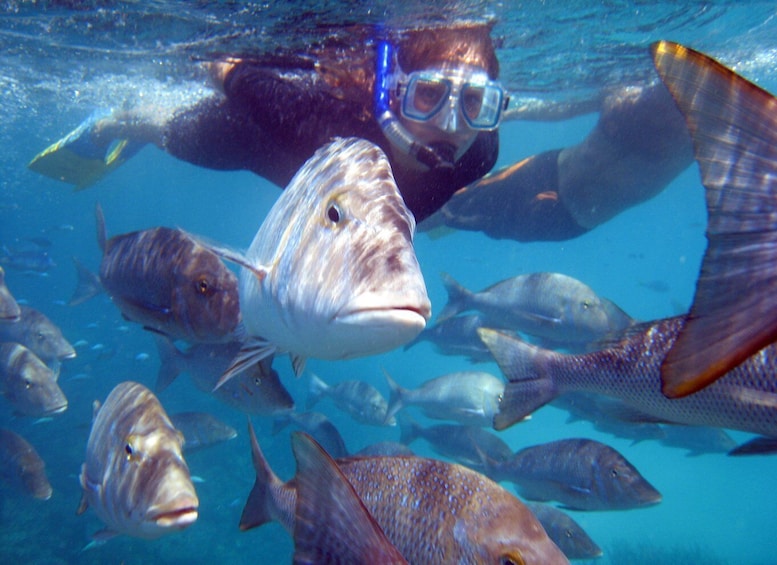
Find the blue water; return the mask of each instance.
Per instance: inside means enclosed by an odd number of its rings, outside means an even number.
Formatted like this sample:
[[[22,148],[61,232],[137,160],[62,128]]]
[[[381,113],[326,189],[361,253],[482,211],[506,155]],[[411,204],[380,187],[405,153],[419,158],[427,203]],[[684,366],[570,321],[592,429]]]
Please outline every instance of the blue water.
[[[104,295],[75,309],[64,305],[76,284],[71,255],[96,269],[100,256],[95,237],[94,206],[99,200],[105,212],[109,235],[160,225],[176,226],[237,247],[247,247],[279,189],[252,174],[200,170],[149,147],[96,186],[81,193],[25,169],[31,157],[77,124],[95,108],[149,100],[186,100],[203,92],[206,83],[190,59],[212,52],[304,44],[316,37],[315,23],[439,21],[496,17],[495,36],[502,38],[498,52],[506,85],[519,95],[563,99],[583,99],[602,86],[643,79],[650,73],[644,47],[659,38],[680,40],[716,56],[768,89],[777,92],[777,10],[772,2],[593,2],[447,2],[439,14],[430,14],[427,3],[300,2],[289,8],[247,3],[191,3],[163,1],[149,7],[87,2],[77,11],[51,3],[3,2],[0,17],[0,145],[0,244],[46,235],[57,266],[44,276],[7,270],[7,284],[16,297],[46,313],[73,343],[83,339],[77,359],[65,363],[60,382],[71,404],[65,413],[46,423],[12,417],[6,404],[0,405],[0,424],[25,436],[45,459],[55,495],[42,503],[0,486],[0,561],[7,563],[288,563],[293,548],[290,538],[277,523],[241,534],[236,525],[254,479],[244,417],[200,392],[183,376],[159,397],[168,411],[207,410],[241,431],[235,440],[186,456],[193,474],[199,476],[200,517],[189,529],[151,542],[122,536],[83,552],[89,535],[101,527],[93,513],[74,515],[81,494],[77,479],[89,432],[92,400],[103,400],[116,383],[129,378],[153,387],[159,361],[150,335],[124,319]],[[528,422],[501,433],[514,449],[564,437],[591,437],[619,449],[664,496],[656,507],[625,512],[574,513],[574,517],[606,552],[601,562],[633,562],[635,553],[652,562],[771,563],[777,551],[774,529],[776,457],[686,456],[684,451],[645,441],[637,445],[595,432],[588,423],[567,424],[565,412],[544,407]],[[438,274],[445,271],[472,290],[524,272],[555,271],[579,278],[637,318],[648,320],[678,314],[690,305],[705,242],[703,192],[695,165],[677,178],[659,195],[580,238],[566,242],[525,244],[492,240],[478,233],[459,232],[437,239],[419,233],[416,248],[436,313],[447,299]],[[363,378],[387,394],[383,369],[408,388],[436,376],[470,367],[463,358],[438,356],[427,343],[407,351],[339,363],[310,360],[308,367],[329,382]],[[500,167],[542,150],[580,141],[595,123],[595,115],[557,123],[505,123],[501,129]],[[324,401],[318,406],[338,427],[352,452],[377,440],[397,440],[398,430],[360,426]],[[270,436],[270,420],[255,418],[262,447],[279,476],[289,478],[294,471],[287,433]],[[287,359],[274,363],[299,405],[304,405],[307,381],[294,379]],[[657,293],[644,285],[660,280],[669,290]],[[433,455],[422,441],[413,446],[419,454]],[[480,367],[499,375],[495,364]],[[731,432],[738,441],[748,434]],[[51,228],[72,225],[72,231]]]

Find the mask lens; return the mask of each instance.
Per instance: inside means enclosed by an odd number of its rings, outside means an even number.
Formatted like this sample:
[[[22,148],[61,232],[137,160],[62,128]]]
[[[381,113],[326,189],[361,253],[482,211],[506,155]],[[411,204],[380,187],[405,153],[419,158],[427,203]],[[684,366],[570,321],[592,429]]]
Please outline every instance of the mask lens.
[[[475,129],[494,129],[498,124],[503,105],[504,95],[501,88],[495,85],[477,86],[468,84],[462,89],[461,102],[462,112],[468,124]]]
[[[427,120],[439,111],[447,100],[450,93],[450,86],[447,81],[431,78],[419,77],[417,76],[412,78],[408,86],[407,92],[403,102],[403,113],[408,117],[412,119],[423,120]]]

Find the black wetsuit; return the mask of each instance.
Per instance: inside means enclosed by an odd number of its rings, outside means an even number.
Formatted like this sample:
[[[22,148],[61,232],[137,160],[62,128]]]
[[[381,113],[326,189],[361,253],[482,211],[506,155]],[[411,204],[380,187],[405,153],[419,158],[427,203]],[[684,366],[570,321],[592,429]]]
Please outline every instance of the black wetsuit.
[[[284,188],[299,168],[320,147],[335,137],[360,137],[375,143],[385,151],[391,161],[395,178],[407,205],[419,222],[443,206],[457,190],[484,176],[495,164],[498,153],[498,135],[496,131],[479,133],[473,145],[452,168],[417,171],[399,167],[392,155],[392,147],[373,117],[371,108],[336,93],[326,84],[308,59],[300,58],[295,69],[253,62],[241,62],[230,71],[223,85],[226,96],[211,97],[177,114],[169,124],[164,134],[164,147],[172,155],[197,165],[221,170],[250,170]]]

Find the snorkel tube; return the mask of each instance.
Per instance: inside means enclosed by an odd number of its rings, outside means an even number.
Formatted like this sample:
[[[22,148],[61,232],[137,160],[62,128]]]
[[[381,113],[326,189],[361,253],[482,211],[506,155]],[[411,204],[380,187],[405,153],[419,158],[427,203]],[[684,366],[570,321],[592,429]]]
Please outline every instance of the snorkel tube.
[[[421,163],[432,169],[437,168],[454,168],[451,159],[446,159],[432,148],[417,141],[414,137],[399,121],[390,108],[390,96],[392,77],[393,49],[388,41],[382,40],[377,43],[376,74],[374,93],[374,114],[384,134],[395,146]]]

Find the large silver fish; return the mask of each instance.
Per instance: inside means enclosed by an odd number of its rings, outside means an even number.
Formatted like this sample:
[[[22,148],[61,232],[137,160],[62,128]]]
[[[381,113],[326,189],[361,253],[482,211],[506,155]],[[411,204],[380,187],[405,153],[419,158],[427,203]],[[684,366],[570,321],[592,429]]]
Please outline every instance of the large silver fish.
[[[0,323],[11,322],[15,322],[19,320],[21,316],[20,308],[7,287],[5,283],[5,273],[2,267],[0,267]]]
[[[35,498],[43,500],[47,500],[51,497],[53,490],[50,484],[45,471],[45,464],[31,444],[17,433],[7,429],[0,429],[0,476],[7,481],[14,488],[23,490]]]
[[[588,391],[617,398],[657,421],[738,429],[777,439],[777,345],[773,344],[763,349],[710,385],[696,393],[679,399],[669,399],[661,393],[661,365],[683,326],[685,318],[675,317],[634,326],[619,342],[601,351],[578,355],[564,354],[536,347],[517,338],[494,330],[484,329],[479,330],[482,339],[492,352],[502,371],[509,380],[494,424],[497,429],[504,429],[565,392],[572,391]]]
[[[123,534],[150,539],[185,528],[194,522],[198,515],[198,499],[182,454],[183,437],[173,426],[164,409],[152,392],[141,384],[126,381],[117,385],[96,412],[87,445],[86,458],[79,477],[83,492],[78,514],[83,513],[89,505],[106,525],[106,529],[98,535],[102,538]]]
[[[550,505],[538,503],[526,503],[528,507],[540,522],[548,535],[570,560],[595,559],[603,554],[602,550],[590,537],[580,525],[564,512]]]
[[[241,269],[240,282],[241,311],[247,335],[251,337],[242,357],[243,363],[273,352],[289,352],[294,359],[297,375],[301,372],[305,357],[336,360],[370,355],[388,351],[411,340],[425,327],[431,308],[424,281],[413,247],[415,221],[397,188],[388,160],[380,148],[368,141],[352,138],[341,138],[319,149],[297,173],[264,220],[248,250],[246,260],[250,267]]]
[[[10,324],[0,324],[0,342],[15,342],[24,345],[48,365],[58,368],[58,361],[75,358],[77,353],[73,347],[63,335],[59,327],[41,312],[28,306],[20,305],[21,317],[18,322]]]
[[[273,473],[261,452],[252,428],[250,428],[253,460],[257,476],[240,520],[241,530],[255,527],[275,519],[294,535],[298,552],[300,543],[321,555],[328,555],[329,560],[305,561],[300,562],[389,563],[377,557],[357,561],[337,560],[361,540],[353,530],[373,521],[408,562],[416,564],[456,563],[461,564],[552,564],[569,562],[550,539],[532,513],[517,498],[483,475],[459,465],[413,456],[385,457],[356,457],[333,460],[307,436],[297,435],[293,438],[293,446],[298,465],[297,476],[285,484]],[[360,508],[367,512],[355,512]]]
[[[580,348],[607,335],[623,330],[633,324],[633,319],[612,302],[597,295],[591,288],[575,278],[558,273],[541,272],[521,275],[501,281],[479,292],[472,292],[461,286],[450,275],[443,275],[443,281],[449,296],[448,302],[438,317],[438,322],[465,311],[476,310],[483,314],[482,326],[517,331],[539,338],[554,346]]]
[[[68,401],[63,392],[57,383],[56,374],[31,351],[23,345],[16,343],[0,343],[0,392],[12,405],[17,412],[29,416],[38,417],[55,415],[65,411],[68,406]]]
[[[174,426],[184,437],[184,450],[188,452],[206,447],[230,440],[237,436],[237,431],[232,427],[209,413],[188,411],[180,412],[170,415],[170,419]]]

